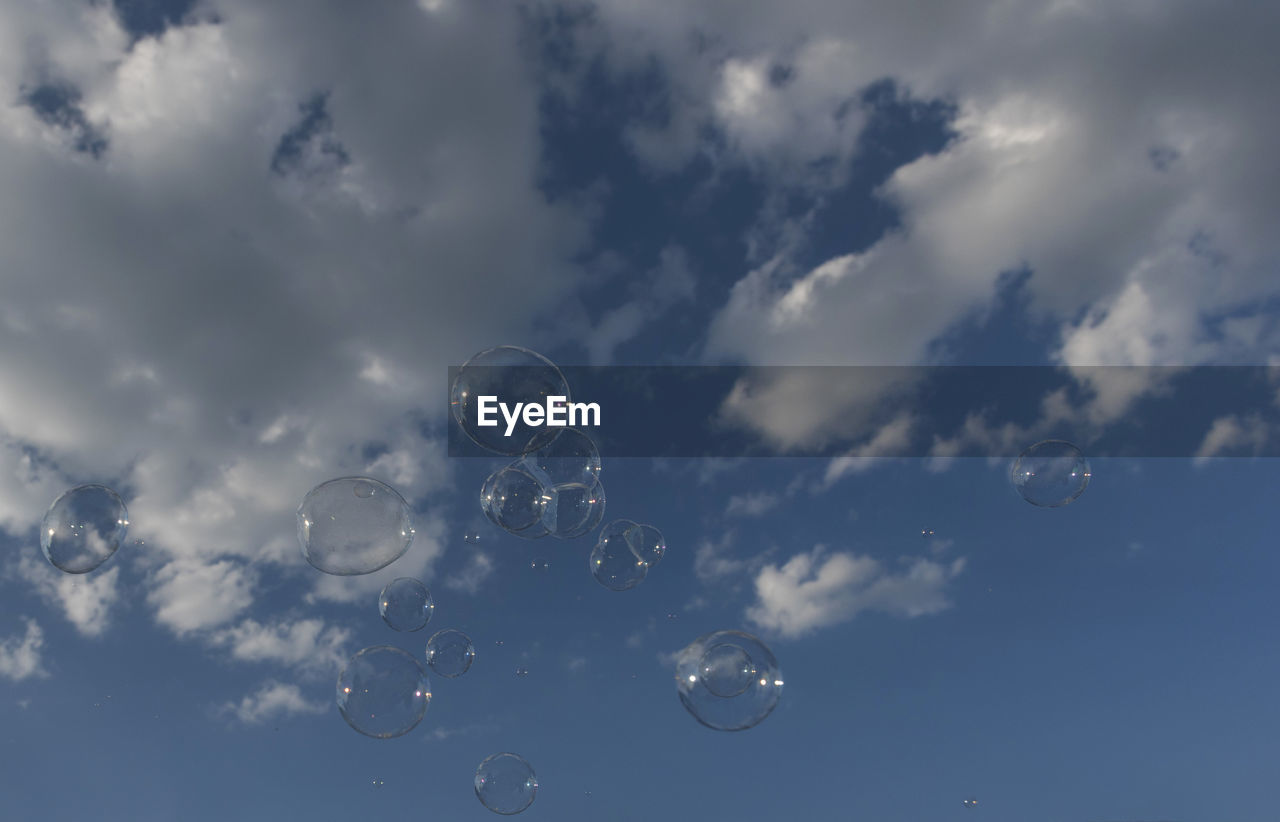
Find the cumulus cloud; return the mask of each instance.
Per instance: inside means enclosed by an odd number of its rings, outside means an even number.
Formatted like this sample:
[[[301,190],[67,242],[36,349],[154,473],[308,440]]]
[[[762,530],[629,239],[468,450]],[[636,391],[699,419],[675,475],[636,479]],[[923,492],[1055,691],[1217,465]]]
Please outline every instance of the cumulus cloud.
[[[16,576],[32,585],[44,600],[60,610],[83,636],[99,636],[109,627],[111,610],[120,598],[118,583],[120,570],[117,566],[83,575],[70,575],[57,570],[42,558],[24,554],[16,566]]]
[[[1193,465],[1200,466],[1207,464],[1213,457],[1243,453],[1255,455],[1263,451],[1270,437],[1270,426],[1257,414],[1249,415],[1229,415],[1215,419],[1197,451],[1193,460]]]
[[[474,594],[493,571],[493,562],[488,555],[476,550],[470,554],[464,567],[457,573],[445,579],[445,583],[447,587],[467,593]]]
[[[719,539],[703,539],[694,550],[694,571],[699,580],[707,584],[721,585],[733,582],[736,577],[755,572],[766,560],[767,552],[751,557],[742,556],[734,547],[737,540],[736,531],[729,530],[723,533]]]
[[[326,624],[321,618],[307,618],[293,621],[283,620],[265,625],[253,619],[247,619],[232,627],[215,632],[210,637],[211,644],[228,650],[233,658],[247,662],[275,662],[295,667],[301,670],[319,673],[338,669],[348,658],[346,647],[351,638],[351,631],[346,628]]]
[[[26,618],[26,633],[0,639],[0,675],[15,682],[27,679],[44,677],[48,675],[42,664],[41,651],[44,644],[43,631],[35,620]]]
[[[950,606],[945,590],[948,583],[964,569],[963,557],[945,565],[923,558],[916,558],[905,571],[896,573],[874,558],[844,553],[829,554],[820,546],[809,552],[796,555],[780,566],[770,564],[761,569],[755,580],[756,601],[746,612],[747,618],[758,625],[786,637],[796,637],[850,620],[862,611],[873,610],[905,617],[914,617],[936,613]]]
[[[250,607],[256,578],[251,569],[232,560],[205,562],[193,559],[174,561],[164,565],[153,576],[147,599],[154,609],[157,621],[179,636],[225,624]]]
[[[269,680],[256,691],[243,697],[239,702],[227,702],[220,708],[221,712],[232,716],[246,724],[258,724],[270,718],[299,714],[321,714],[329,710],[330,705],[320,700],[307,700],[297,685]]]

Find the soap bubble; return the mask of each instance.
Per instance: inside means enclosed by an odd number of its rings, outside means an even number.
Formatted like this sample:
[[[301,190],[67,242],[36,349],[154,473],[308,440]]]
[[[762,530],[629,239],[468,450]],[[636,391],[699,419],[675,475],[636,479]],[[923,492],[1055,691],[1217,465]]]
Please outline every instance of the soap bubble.
[[[659,530],[649,525],[633,525],[626,533],[626,539],[632,550],[638,558],[642,560],[651,568],[659,563],[665,554],[666,546],[665,539]]]
[[[530,565],[531,569],[538,572],[544,572],[549,570],[550,564],[546,559],[534,559]]]
[[[476,653],[472,641],[468,635],[457,629],[444,629],[431,636],[426,644],[426,658],[428,666],[436,673],[447,678],[455,678],[467,672],[473,663]]]
[[[307,494],[297,511],[297,531],[304,558],[315,568],[329,574],[343,576],[368,574],[385,567],[404,555],[415,537],[410,507],[395,489],[377,480],[363,477],[345,477],[322,483]]]
[[[733,731],[752,728],[769,715],[780,698],[783,682],[777,662],[770,650],[756,637],[739,631],[719,631],[698,638],[678,654],[675,672],[677,690],[682,703],[692,716],[705,726],[718,730]]]
[[[607,526],[603,531],[589,558],[589,567],[594,578],[603,586],[614,591],[624,591],[635,587],[643,581],[647,572],[648,565],[634,553],[626,538],[628,527],[618,525],[630,521],[620,520]]]
[[[536,478],[513,463],[491,474],[486,480],[481,490],[481,507],[485,514],[492,522],[510,533],[517,533],[538,525],[549,502],[554,502],[554,497]],[[545,534],[545,525],[542,529]]]
[[[100,566],[115,553],[127,534],[128,514],[125,504],[113,490],[101,485],[92,484],[79,486],[64,493],[55,500],[43,518],[40,534],[40,544],[43,553],[50,563],[66,573],[77,574],[87,573]]]
[[[571,428],[563,430],[555,440],[523,458],[523,462],[528,470],[546,484],[553,485],[573,483],[591,486],[599,478],[601,462],[598,450],[591,439],[579,429]]]
[[[583,536],[598,527],[605,513],[606,500],[603,485],[597,480],[588,488],[575,484],[571,486],[561,485],[556,487],[556,527],[551,532],[553,536],[562,539],[571,539]],[[568,527],[567,523],[580,518],[575,527]],[[544,514],[544,525],[547,518]]]
[[[464,543],[472,545],[480,543],[480,535],[475,532],[468,532],[463,535]]]
[[[480,763],[475,776],[475,792],[481,803],[488,809],[498,814],[511,815],[522,812],[532,804],[536,795],[538,783],[532,767],[523,757],[513,753],[504,752],[490,756]]]
[[[510,456],[523,455],[549,444],[565,429],[545,426],[528,426],[522,417],[516,421],[511,436],[506,436],[507,421],[495,404],[491,417],[498,425],[479,427],[477,414],[480,396],[492,396],[513,411],[517,402],[545,406],[547,396],[560,396],[569,401],[569,387],[559,369],[543,356],[527,349],[513,346],[500,346],[476,354],[456,373],[450,396],[453,417],[470,439],[487,450]]]
[[[337,704],[344,719],[353,729],[367,736],[383,739],[400,736],[410,731],[422,720],[431,698],[430,686],[426,674],[412,655],[400,649],[388,646],[374,646],[360,651],[344,667],[337,681]]]
[[[978,800],[975,798],[969,798],[964,800],[964,806],[971,808],[976,808],[978,804]]]
[[[1047,440],[1031,446],[1020,455],[1010,471],[1010,478],[1015,488],[1029,503],[1041,507],[1058,507],[1068,504],[1080,496],[1088,485],[1091,476],[1089,462],[1072,443],[1059,440]]]
[[[383,589],[379,597],[379,611],[384,621],[394,630],[409,632],[420,630],[430,621],[434,608],[434,602],[426,586],[419,580],[403,577],[391,581]]]
[[[517,677],[524,678],[528,676],[529,672],[528,668],[523,666],[516,667],[515,673]]]

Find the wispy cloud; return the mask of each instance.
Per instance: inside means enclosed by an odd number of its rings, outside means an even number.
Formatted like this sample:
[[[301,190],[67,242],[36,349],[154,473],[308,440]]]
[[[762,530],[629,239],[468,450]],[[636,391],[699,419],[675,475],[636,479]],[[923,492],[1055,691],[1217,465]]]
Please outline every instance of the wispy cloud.
[[[26,629],[23,635],[0,639],[0,676],[15,681],[49,676],[42,665],[41,653],[44,643],[43,631],[35,620],[26,618]]]
[[[44,600],[60,610],[83,636],[100,636],[109,626],[111,610],[119,599],[119,566],[82,575],[70,575],[53,568],[46,560],[24,553],[16,567],[17,576],[32,585]]]
[[[322,714],[330,709],[330,705],[322,700],[307,700],[297,685],[270,680],[265,683],[255,692],[245,696],[238,702],[227,702],[220,708],[220,712],[232,716],[245,724],[257,724],[269,718],[299,714]]]
[[[729,517],[759,517],[776,507],[782,499],[778,494],[767,492],[754,492],[730,497],[725,513]]]

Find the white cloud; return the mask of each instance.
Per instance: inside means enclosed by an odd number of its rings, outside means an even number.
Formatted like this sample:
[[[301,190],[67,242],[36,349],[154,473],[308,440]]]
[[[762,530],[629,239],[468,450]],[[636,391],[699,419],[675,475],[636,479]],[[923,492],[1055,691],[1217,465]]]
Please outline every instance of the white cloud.
[[[155,608],[156,620],[179,636],[225,624],[250,607],[256,577],[249,568],[232,560],[224,560],[208,563],[192,560],[176,560],[163,566],[153,574],[147,600]]]
[[[263,684],[257,691],[242,698],[238,703],[232,702],[225,703],[220,711],[231,715],[247,724],[257,724],[269,718],[297,714],[322,714],[330,709],[330,704],[319,700],[312,701],[305,698],[299,686],[270,680]]]
[[[399,559],[382,569],[370,574],[354,576],[335,576],[322,573],[307,566],[307,574],[314,579],[311,590],[305,597],[307,602],[333,602],[346,604],[372,602],[388,582],[400,577],[409,577],[428,582],[432,579],[435,565],[444,552],[444,535],[447,529],[444,521],[438,514],[419,514],[414,518],[415,532],[414,539],[407,552]]]
[[[861,473],[875,467],[883,458],[891,456],[901,456],[907,452],[913,421],[911,415],[904,415],[895,419],[878,430],[873,437],[862,445],[852,449],[851,453],[832,459],[828,464],[818,488],[822,490],[829,488],[841,479],[849,475]]]
[[[301,670],[322,673],[340,668],[348,658],[346,644],[351,640],[351,629],[327,624],[320,618],[307,618],[293,621],[285,620],[266,625],[248,618],[235,626],[215,632],[209,640],[212,645],[228,649],[234,659],[249,662],[274,662],[293,666]]]
[[[893,573],[874,558],[843,553],[826,554],[820,545],[812,551],[796,555],[781,566],[769,565],[761,569],[755,580],[757,600],[746,612],[747,618],[759,626],[787,637],[798,637],[822,628],[846,622],[864,610],[874,610],[905,617],[914,617],[938,612],[950,606],[945,593],[946,584],[964,569],[962,558],[945,565],[923,558],[916,559],[904,573]]]
[[[735,530],[724,531],[718,540],[703,539],[694,550],[694,571],[699,580],[708,584],[722,585],[735,577],[755,572],[765,561],[768,552],[752,557],[743,557],[736,554],[734,547],[737,539]]]
[[[44,677],[48,676],[42,665],[41,652],[44,643],[43,632],[35,620],[26,619],[26,629],[23,635],[0,639],[0,676],[4,677],[16,682],[33,677]]]
[[[1243,452],[1256,456],[1264,450],[1270,437],[1270,428],[1258,413],[1249,415],[1229,415],[1215,419],[1197,451],[1192,463],[1198,467],[1207,464],[1213,457]]]
[[[757,492],[731,496],[726,508],[726,516],[759,517],[776,507],[781,500],[779,495],[768,492]]]
[[[99,636],[109,627],[110,613],[120,596],[118,585],[119,570],[117,566],[83,575],[69,575],[54,568],[45,560],[27,553],[21,557],[16,567],[17,577],[32,585],[45,601],[59,608],[80,633],[86,636]]]

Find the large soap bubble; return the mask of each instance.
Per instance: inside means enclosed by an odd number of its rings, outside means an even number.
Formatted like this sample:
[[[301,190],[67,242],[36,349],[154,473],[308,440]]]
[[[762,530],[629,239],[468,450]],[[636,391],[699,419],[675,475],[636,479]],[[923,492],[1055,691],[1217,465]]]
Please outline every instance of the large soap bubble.
[[[570,539],[585,535],[595,528],[604,516],[605,496],[602,484],[597,479],[590,486],[579,483],[562,483],[553,487],[553,493],[547,495],[548,503],[543,512],[542,524],[552,536],[562,539]]]
[[[476,653],[472,641],[468,635],[458,629],[444,629],[431,636],[426,645],[426,658],[428,666],[436,673],[447,678],[455,678],[467,672],[473,663]]]
[[[513,753],[503,752],[488,757],[478,766],[475,777],[475,791],[479,800],[488,809],[501,815],[512,815],[522,812],[532,804],[536,795],[538,784],[533,769],[523,757]]]
[[[400,736],[409,732],[422,720],[431,698],[429,679],[414,657],[401,649],[388,646],[374,646],[360,651],[343,668],[337,681],[337,705],[344,719],[353,729],[364,735],[382,739]]]
[[[776,706],[782,692],[783,682],[777,662],[770,650],[756,637],[739,631],[719,631],[698,638],[678,654],[675,672],[676,686],[681,701],[692,716],[705,726],[718,730],[733,731],[748,729],[760,723]]]
[[[1088,485],[1091,474],[1088,461],[1074,444],[1060,440],[1046,440],[1031,446],[1022,453],[1011,468],[1010,476],[1012,484],[1022,497],[1032,504],[1041,507],[1058,507],[1068,504],[1080,496]]]
[[[398,631],[413,632],[421,629],[428,623],[434,610],[434,602],[427,587],[420,581],[412,578],[402,577],[391,581],[383,589],[379,597],[379,611],[384,621],[392,628]]]
[[[344,477],[322,483],[307,494],[297,512],[297,530],[304,558],[314,567],[326,573],[342,576],[368,574],[387,566],[406,552],[415,537],[409,505],[393,488],[377,480],[364,477]]]
[[[481,397],[495,397],[497,403],[504,403],[513,413],[517,403],[545,406],[548,397],[559,396],[569,402],[569,387],[561,371],[545,357],[527,349],[513,346],[500,346],[476,354],[456,372],[450,395],[452,416],[469,438],[487,450],[510,456],[527,454],[550,443],[565,429],[543,425],[531,426],[525,423],[523,415],[515,422],[510,436],[506,435],[508,424],[501,410],[494,410],[490,417],[498,423],[492,426],[479,426],[478,412]]]
[[[648,565],[634,553],[626,537],[627,531],[636,524],[626,520],[618,520],[605,527],[589,558],[589,567],[593,576],[599,584],[613,591],[624,591],[635,587],[643,581],[647,573]]]
[[[50,563],[64,572],[78,574],[88,573],[100,566],[115,553],[127,534],[128,514],[125,504],[113,490],[101,485],[91,484],[76,487],[64,493],[55,500],[43,518],[40,534],[40,544],[43,553]]]

